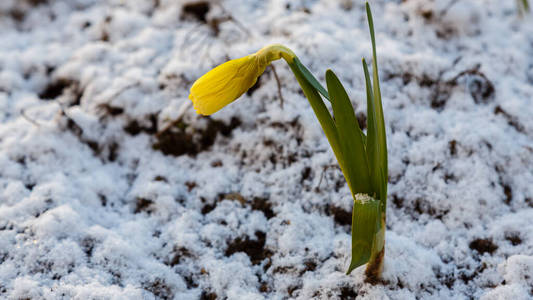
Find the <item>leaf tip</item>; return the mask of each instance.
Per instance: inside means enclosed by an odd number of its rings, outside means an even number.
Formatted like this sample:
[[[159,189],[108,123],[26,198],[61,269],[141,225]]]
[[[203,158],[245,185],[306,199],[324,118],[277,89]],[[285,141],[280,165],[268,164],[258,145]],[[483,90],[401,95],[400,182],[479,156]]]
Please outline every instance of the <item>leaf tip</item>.
[[[332,81],[330,80],[335,79],[337,78],[335,74],[332,70],[328,68],[326,71],[325,75],[326,81],[327,82]]]

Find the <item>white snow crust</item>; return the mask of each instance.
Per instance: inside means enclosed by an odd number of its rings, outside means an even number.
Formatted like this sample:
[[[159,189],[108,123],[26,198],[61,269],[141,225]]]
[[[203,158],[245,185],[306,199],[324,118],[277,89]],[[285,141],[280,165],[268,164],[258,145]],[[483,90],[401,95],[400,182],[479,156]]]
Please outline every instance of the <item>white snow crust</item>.
[[[193,81],[223,61],[252,53],[271,42],[288,45],[323,83],[326,68],[334,70],[345,86],[362,121],[366,112],[361,56],[371,60],[371,44],[362,0],[231,0],[209,1],[185,0],[106,1],[88,0],[1,0],[0,5],[0,299],[497,299],[532,299],[533,287],[533,15],[519,16],[515,1],[478,0],[474,1],[370,1],[374,17],[389,154],[389,188],[385,261],[382,281],[374,286],[364,281],[364,266],[345,276],[350,257],[351,202],[348,188],[322,130],[288,67],[282,62],[273,63],[282,83],[283,105],[282,109],[273,72],[269,67],[253,90],[210,118],[200,117],[191,108],[165,135],[160,132],[177,117]]]

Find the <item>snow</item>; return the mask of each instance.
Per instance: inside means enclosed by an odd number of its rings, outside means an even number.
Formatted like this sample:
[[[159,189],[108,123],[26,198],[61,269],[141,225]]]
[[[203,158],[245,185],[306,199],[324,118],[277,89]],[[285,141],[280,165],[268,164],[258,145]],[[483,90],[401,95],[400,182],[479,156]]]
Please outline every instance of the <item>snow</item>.
[[[349,191],[315,116],[285,63],[273,63],[282,84],[282,109],[273,72],[268,68],[255,89],[210,118],[197,116],[191,108],[182,113],[192,82],[215,65],[253,52],[270,43],[287,44],[322,82],[326,68],[334,70],[349,92],[359,118],[365,117],[364,80],[360,59],[372,56],[363,2],[346,0],[192,1],[0,0],[0,299],[392,299],[528,299],[533,297],[533,123],[533,15],[519,17],[515,1],[372,1],[389,153],[389,185],[385,261],[382,281],[375,286],[364,282],[364,266],[345,276],[350,259],[351,201]],[[168,132],[160,132],[178,117],[183,117]]]

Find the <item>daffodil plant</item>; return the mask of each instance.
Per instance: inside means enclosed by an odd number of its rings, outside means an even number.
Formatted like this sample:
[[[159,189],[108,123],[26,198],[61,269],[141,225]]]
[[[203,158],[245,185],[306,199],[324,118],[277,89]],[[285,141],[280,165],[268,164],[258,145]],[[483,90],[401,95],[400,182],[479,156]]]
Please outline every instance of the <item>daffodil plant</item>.
[[[327,91],[301,62],[293,51],[284,46],[277,44],[265,47],[253,54],[227,62],[211,70],[196,81],[191,88],[189,97],[192,101],[197,114],[211,115],[235,100],[252,87],[268,65],[274,61],[283,58],[290,67],[317,117],[336,157],[351,192],[353,200],[352,227],[352,257],[347,273],[368,262],[366,273],[367,281],[375,281],[379,278],[382,268],[384,253],[385,227],[385,217],[387,194],[387,151],[384,121],[379,83],[373,22],[370,8],[367,2],[366,7],[372,45],[372,79],[366,63],[363,57],[363,71],[365,79],[367,104],[367,135],[360,129],[350,100],[343,86],[333,71],[327,70],[325,75]],[[333,112],[332,116],[322,97],[329,101]]]

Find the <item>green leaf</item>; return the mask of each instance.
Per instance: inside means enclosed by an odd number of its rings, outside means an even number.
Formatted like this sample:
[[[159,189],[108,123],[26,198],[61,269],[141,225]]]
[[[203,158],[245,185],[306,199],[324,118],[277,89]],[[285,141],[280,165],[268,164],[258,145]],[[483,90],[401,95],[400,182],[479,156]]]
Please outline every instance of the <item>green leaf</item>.
[[[374,29],[373,20],[369,4],[366,2],[366,8],[371,38],[373,58],[372,62],[373,76],[373,91],[374,107],[376,119],[377,144],[379,144],[379,164],[383,174],[381,175],[382,179],[382,186],[380,190],[384,190],[384,194],[380,195],[380,200],[384,200],[384,207],[386,207],[386,196],[388,172],[388,162],[387,153],[386,134],[383,113],[378,73],[376,49]]]
[[[365,147],[366,150],[367,141],[367,137],[362,130],[360,130],[360,134],[363,141],[363,143]]]
[[[326,90],[312,74],[300,61],[297,57],[296,57],[293,62],[299,70],[304,78],[321,94],[329,101],[331,101],[329,95],[329,94]],[[366,147],[366,136],[361,129],[360,133],[362,137],[363,141]]]
[[[330,102],[330,98],[328,93],[326,90],[312,74],[300,61],[296,56],[293,61],[293,62],[299,70],[302,75],[311,85],[312,86]]]
[[[370,175],[373,191],[377,199],[381,199],[381,192],[382,178],[380,170],[379,153],[380,153],[378,140],[376,119],[374,97],[372,90],[372,85],[371,83],[367,65],[365,60],[363,57],[362,61],[365,78],[367,99],[367,139],[366,150],[368,158]]]
[[[386,205],[387,189],[388,178],[386,177],[385,172],[383,168],[380,168],[379,171],[380,176],[383,183],[380,188],[380,194],[383,195],[382,199],[379,199],[383,201],[382,206],[383,214],[384,212],[383,218],[385,218]]]
[[[386,220],[385,215],[385,211],[383,206],[383,202],[380,201],[380,211],[377,216],[375,220],[376,227],[374,233],[371,253],[369,261],[371,262],[379,257],[384,248],[385,242]]]
[[[329,111],[322,100],[316,89],[307,79],[296,63],[289,63],[289,66],[293,72],[298,82],[310,104],[327,138],[340,166],[343,173],[347,181],[349,181],[348,173],[346,167],[345,159],[340,144],[337,129]],[[295,62],[298,60],[295,57]]]
[[[330,95],[337,129],[342,153],[343,153],[349,178],[346,178],[353,194],[360,193],[370,194],[372,191],[369,174],[367,159],[362,138],[360,133],[360,129],[351,103],[345,90],[338,78],[331,70],[326,70],[326,80],[328,91]]]
[[[348,275],[356,268],[368,262],[370,258],[373,247],[374,241],[376,237],[376,233],[379,229],[380,201],[375,200],[365,201],[359,201],[355,199],[352,214],[352,253],[351,262],[347,272]]]

